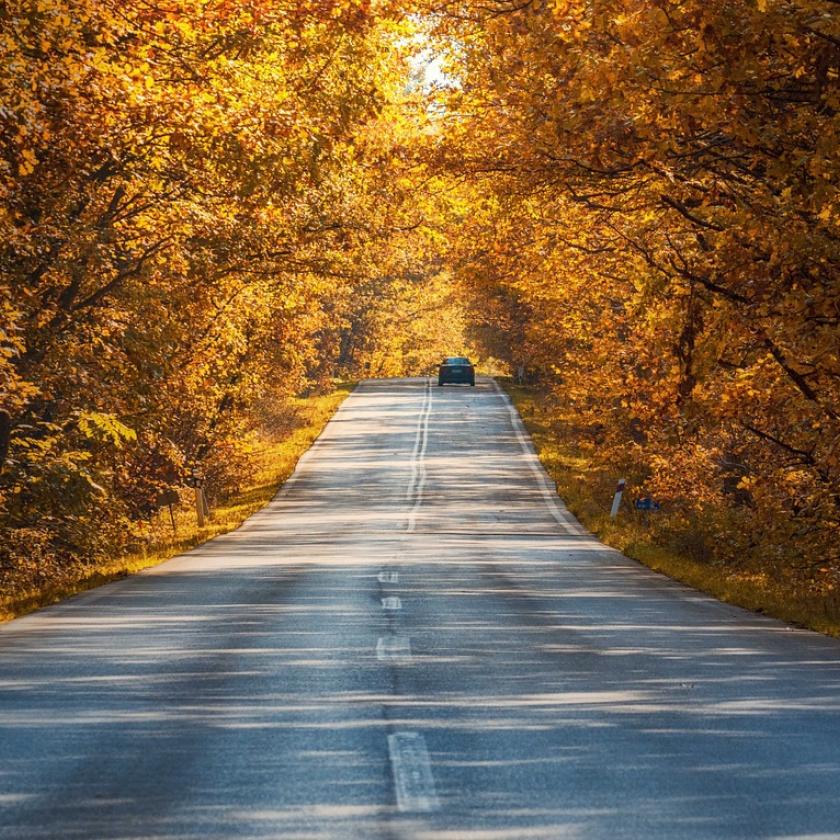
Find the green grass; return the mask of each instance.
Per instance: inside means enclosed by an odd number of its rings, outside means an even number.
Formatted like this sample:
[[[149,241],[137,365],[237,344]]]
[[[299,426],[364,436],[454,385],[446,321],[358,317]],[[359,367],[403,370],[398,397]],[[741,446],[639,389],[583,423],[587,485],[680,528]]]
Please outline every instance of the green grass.
[[[661,529],[653,528],[643,514],[626,509],[613,521],[608,515],[617,476],[608,474],[571,438],[563,436],[552,422],[551,412],[544,395],[537,388],[516,385],[500,377],[499,382],[511,397],[532,437],[541,462],[556,485],[558,493],[569,509],[585,527],[605,543],[652,569],[726,602],[831,636],[840,637],[840,597],[834,593],[820,594],[774,577],[759,569],[740,568],[716,562],[714,556],[701,561],[693,558],[679,547],[702,542],[702,535],[689,532],[664,535]]]
[[[267,504],[294,470],[299,459],[311,446],[339,406],[352,390],[355,383],[342,383],[329,393],[292,400],[290,406],[294,411],[295,424],[276,440],[264,440],[255,453],[256,468],[252,481],[239,492],[212,509],[210,518],[203,527],[199,527],[193,506],[186,500],[175,508],[176,535],[172,533],[168,511],[161,512],[153,523],[153,539],[150,544],[133,553],[99,563],[94,567],[86,567],[58,584],[14,595],[0,601],[0,621],[10,620],[71,596],[159,564],[208,540],[237,528],[249,517]]]

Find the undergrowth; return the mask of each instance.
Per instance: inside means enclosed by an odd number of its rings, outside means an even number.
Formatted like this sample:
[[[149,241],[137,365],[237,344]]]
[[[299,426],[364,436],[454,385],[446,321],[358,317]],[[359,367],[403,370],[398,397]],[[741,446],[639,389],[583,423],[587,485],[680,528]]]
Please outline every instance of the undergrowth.
[[[267,429],[254,449],[253,460],[255,467],[252,478],[239,491],[211,506],[211,515],[203,527],[199,527],[191,490],[181,491],[181,502],[173,507],[174,530],[168,508],[163,508],[150,522],[148,540],[128,554],[74,569],[60,582],[10,595],[0,600],[0,621],[12,619],[79,593],[159,564],[210,539],[235,529],[272,499],[285,480],[292,474],[299,459],[314,442],[341,403],[352,390],[353,384],[339,384],[331,392],[291,400],[288,406],[289,421],[279,428]]]

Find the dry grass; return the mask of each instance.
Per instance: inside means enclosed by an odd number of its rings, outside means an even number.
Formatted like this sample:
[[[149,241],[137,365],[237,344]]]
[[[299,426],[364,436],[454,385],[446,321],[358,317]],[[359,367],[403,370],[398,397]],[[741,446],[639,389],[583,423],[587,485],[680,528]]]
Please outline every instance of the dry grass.
[[[199,527],[189,491],[182,494],[183,502],[174,508],[176,530],[173,534],[168,511],[164,510],[152,524],[152,541],[134,553],[79,570],[79,574],[60,583],[14,596],[0,602],[0,621],[12,619],[79,593],[159,564],[212,538],[235,529],[270,501],[283,483],[293,472],[300,457],[313,443],[341,403],[352,390],[353,383],[339,384],[331,393],[293,400],[290,406],[295,422],[274,440],[265,440],[255,453],[256,470],[252,482],[238,493],[212,509],[211,518],[203,528]]]
[[[515,385],[504,379],[498,379],[517,407],[532,437],[541,461],[556,485],[558,493],[571,511],[583,525],[605,543],[654,570],[727,602],[803,627],[840,638],[840,598],[835,594],[822,595],[772,576],[758,569],[731,567],[715,561],[713,547],[704,544],[702,534],[689,532],[677,533],[653,527],[645,514],[625,508],[616,520],[610,520],[609,511],[616,478],[594,464],[574,440],[561,436],[554,428],[544,396],[535,388]]]

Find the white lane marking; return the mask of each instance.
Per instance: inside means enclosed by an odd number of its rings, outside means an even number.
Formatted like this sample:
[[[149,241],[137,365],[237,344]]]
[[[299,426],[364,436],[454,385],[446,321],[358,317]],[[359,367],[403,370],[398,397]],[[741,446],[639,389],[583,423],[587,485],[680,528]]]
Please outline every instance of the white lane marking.
[[[377,659],[389,661],[398,661],[406,663],[411,662],[412,656],[411,657],[410,639],[405,636],[399,636],[393,635],[379,638],[377,644],[376,649]]]
[[[259,511],[253,514],[233,533],[240,534],[262,523],[265,517],[274,513],[273,507],[281,500],[287,496],[301,477],[304,467],[324,445],[330,434],[335,427],[335,422],[338,418],[351,404],[351,399],[359,390],[364,383],[359,382],[351,393],[347,395],[309,448],[299,458],[292,473],[284,482],[280,489],[266,506]],[[156,574],[158,570],[165,574],[164,566],[160,565],[141,571],[140,574]]]
[[[509,413],[513,428],[529,466],[537,482],[548,509],[553,517],[568,533],[578,535],[588,535],[587,531],[581,526],[573,516],[558,505],[556,499],[556,490],[550,485],[544,469],[530,443],[518,412],[506,393],[501,388],[493,378],[492,384],[497,393],[502,399]]]
[[[418,476],[418,454],[420,451],[427,408],[431,400],[431,380],[427,378],[422,400],[420,412],[418,418],[414,445],[410,460],[411,470],[411,474],[405,497],[408,501],[412,498],[415,486]]]
[[[409,515],[406,531],[410,533],[414,532],[416,524],[416,518],[422,503],[427,474],[425,463],[425,454],[427,449],[429,422],[431,414],[432,400],[431,379],[427,383],[427,398],[424,411],[421,415],[419,430],[420,434],[419,447],[414,465],[419,476],[415,489],[415,501]]]
[[[423,736],[415,732],[403,731],[394,733],[388,736],[388,747],[395,787],[397,806],[400,811],[428,812],[440,809],[440,803],[436,793],[429,754]]]
[[[400,610],[402,607],[401,599],[396,596],[381,598],[382,608],[385,610]]]
[[[399,578],[399,573],[392,571],[384,571],[379,573],[377,577],[379,582],[384,584],[387,583],[394,584],[398,582]]]

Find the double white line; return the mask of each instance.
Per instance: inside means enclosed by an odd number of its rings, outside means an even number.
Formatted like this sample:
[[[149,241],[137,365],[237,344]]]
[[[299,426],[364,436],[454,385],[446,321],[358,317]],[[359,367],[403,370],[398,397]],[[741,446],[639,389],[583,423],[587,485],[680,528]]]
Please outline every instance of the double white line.
[[[422,503],[423,492],[426,481],[425,455],[428,441],[428,431],[432,402],[431,380],[427,379],[420,413],[418,420],[414,446],[411,457],[411,474],[409,483],[406,493],[406,501],[414,500],[408,519],[407,532],[414,532],[417,514]]]

